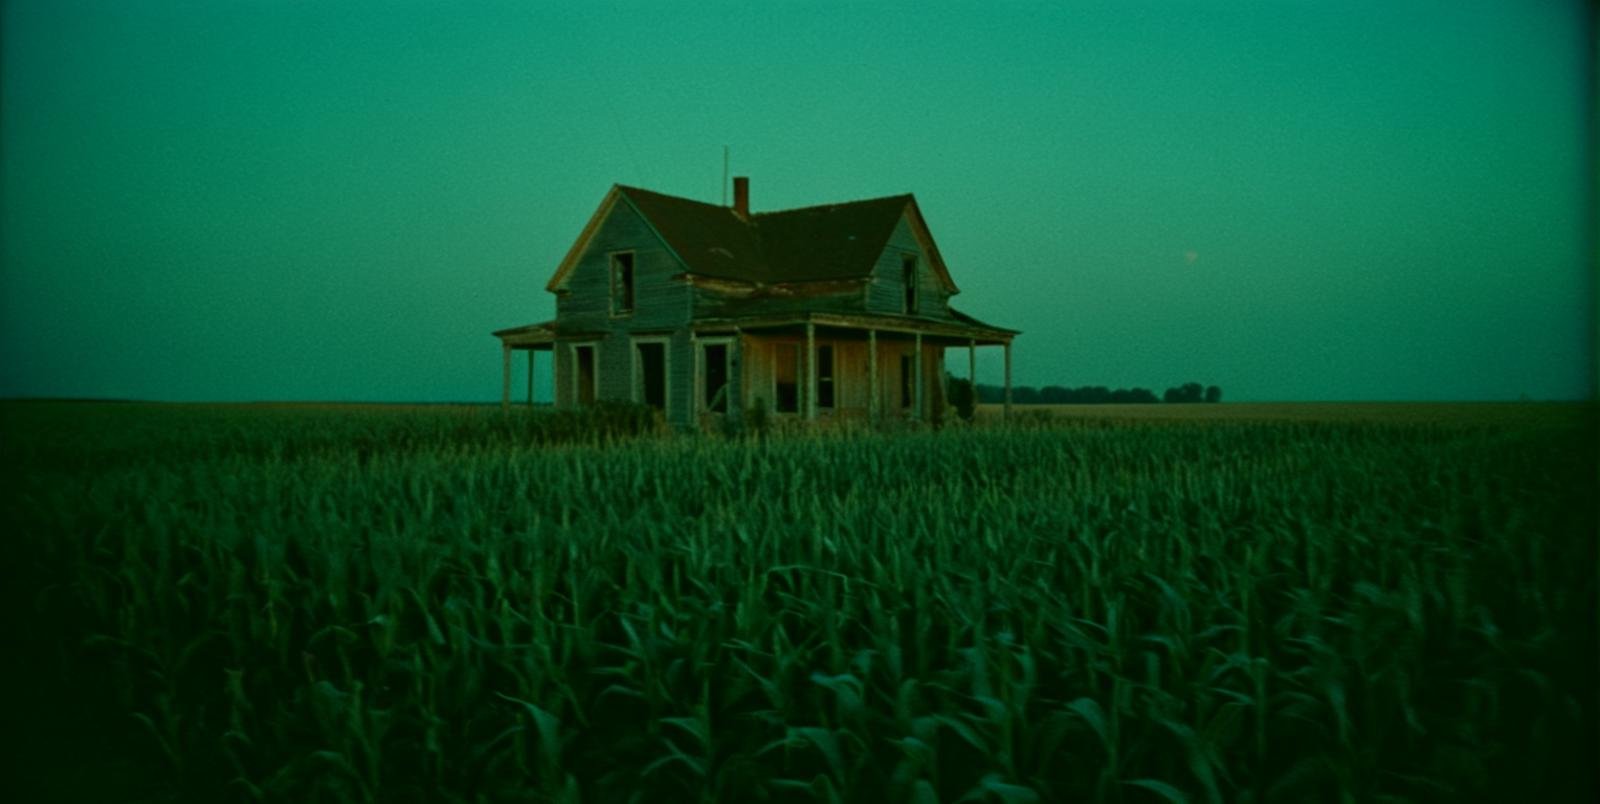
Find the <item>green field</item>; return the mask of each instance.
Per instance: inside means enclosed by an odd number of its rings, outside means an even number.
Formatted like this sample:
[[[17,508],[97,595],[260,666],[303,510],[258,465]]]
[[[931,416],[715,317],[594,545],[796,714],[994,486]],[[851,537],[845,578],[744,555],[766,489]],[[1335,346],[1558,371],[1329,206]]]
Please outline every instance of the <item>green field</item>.
[[[12,543],[6,587],[22,676],[10,686],[8,716],[19,733],[12,800],[273,801],[1581,801],[1596,795],[1596,417],[1593,405],[1411,406],[1160,406],[1032,412],[1007,426],[737,439],[659,434],[588,440],[581,417],[466,407],[103,404],[0,402],[4,479],[0,526]]]

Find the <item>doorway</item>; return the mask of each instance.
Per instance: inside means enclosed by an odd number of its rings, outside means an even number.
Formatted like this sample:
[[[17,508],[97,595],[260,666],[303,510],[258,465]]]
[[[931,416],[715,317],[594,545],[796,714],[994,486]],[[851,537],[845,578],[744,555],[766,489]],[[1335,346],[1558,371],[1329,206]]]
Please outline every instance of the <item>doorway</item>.
[[[575,401],[577,406],[584,407],[592,406],[596,401],[597,382],[595,346],[591,344],[573,346],[575,386]]]
[[[662,340],[636,341],[635,346],[635,370],[634,399],[639,402],[667,413],[668,386],[667,353],[667,342],[663,339]]]

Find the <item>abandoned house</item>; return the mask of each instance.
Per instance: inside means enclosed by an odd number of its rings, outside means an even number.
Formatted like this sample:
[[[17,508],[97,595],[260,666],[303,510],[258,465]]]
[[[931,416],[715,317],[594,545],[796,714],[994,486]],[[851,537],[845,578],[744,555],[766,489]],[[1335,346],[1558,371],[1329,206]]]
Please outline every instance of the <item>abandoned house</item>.
[[[510,404],[513,351],[529,352],[529,404],[537,352],[549,352],[556,408],[583,406],[598,400],[632,400],[656,407],[675,425],[692,426],[762,405],[770,415],[815,420],[894,417],[925,419],[940,415],[946,402],[945,350],[968,349],[967,374],[972,377],[977,346],[1003,347],[1007,411],[1010,406],[1011,344],[1018,331],[988,325],[953,309],[948,300],[959,291],[911,194],[773,212],[751,213],[748,178],[734,178],[733,206],[721,206],[618,185],[609,190],[546,286],[556,297],[555,320],[496,331],[503,357],[502,404]]]

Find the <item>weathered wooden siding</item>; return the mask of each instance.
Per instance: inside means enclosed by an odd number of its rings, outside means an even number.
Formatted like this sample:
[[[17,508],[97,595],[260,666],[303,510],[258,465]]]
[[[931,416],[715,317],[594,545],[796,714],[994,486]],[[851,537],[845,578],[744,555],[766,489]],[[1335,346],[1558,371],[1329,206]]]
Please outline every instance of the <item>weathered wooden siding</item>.
[[[937,279],[906,218],[902,216],[875,266],[866,290],[865,305],[868,312],[879,313],[904,314],[904,285],[902,275],[902,258],[907,255],[917,256],[918,262],[918,308],[914,313],[920,317],[944,321],[954,321],[948,310],[948,295]]]
[[[683,272],[682,266],[634,208],[623,198],[619,198],[575,265],[566,282],[566,292],[557,295],[557,319],[562,332],[613,332],[647,330],[669,330],[687,323],[690,312],[690,290],[686,283],[671,278]],[[610,254],[630,250],[635,253],[635,311],[630,315],[614,317],[610,314]]]
[[[694,421],[694,401],[693,397],[694,361],[691,333],[686,327],[673,333],[668,349],[669,357],[669,406],[670,420],[677,424],[688,425]]]
[[[692,302],[690,287],[683,281],[672,279],[685,269],[626,199],[619,198],[580,257],[566,283],[567,292],[557,295],[557,320],[564,336],[557,373],[559,407],[574,405],[571,343],[598,340],[599,399],[634,400],[633,337],[649,335],[672,337],[668,347],[668,410],[673,423],[689,424],[693,360],[687,328]],[[634,312],[616,317],[611,314],[610,254],[621,251],[634,251]]]

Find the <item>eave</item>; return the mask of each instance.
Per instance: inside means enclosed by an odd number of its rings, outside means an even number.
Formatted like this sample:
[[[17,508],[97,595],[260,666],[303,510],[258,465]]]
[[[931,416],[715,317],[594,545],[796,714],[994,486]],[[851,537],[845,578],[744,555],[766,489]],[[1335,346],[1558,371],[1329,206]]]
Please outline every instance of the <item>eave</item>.
[[[739,299],[776,297],[787,298],[842,294],[857,291],[871,280],[867,277],[791,282],[767,283],[757,281],[735,280],[689,273],[681,273],[672,278],[726,297]]]
[[[691,326],[698,331],[754,330],[782,328],[807,325],[931,336],[958,342],[966,341],[975,345],[995,345],[1009,343],[1022,331],[993,326],[968,318],[973,323],[957,323],[886,314],[794,313],[698,319]]]

